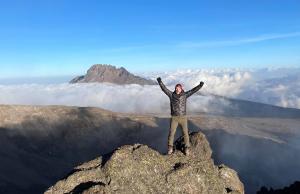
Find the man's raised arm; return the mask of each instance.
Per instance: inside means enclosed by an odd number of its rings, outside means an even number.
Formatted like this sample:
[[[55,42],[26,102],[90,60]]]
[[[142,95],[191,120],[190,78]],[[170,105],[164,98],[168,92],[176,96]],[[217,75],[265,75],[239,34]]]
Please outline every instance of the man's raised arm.
[[[165,86],[161,80],[160,76],[159,78],[158,76],[157,80],[163,92],[169,97],[173,96],[172,95],[172,92]]]
[[[201,81],[199,85],[198,85],[192,89],[186,92],[186,97],[189,97],[195,93],[199,90],[201,89],[204,84],[205,83]]]

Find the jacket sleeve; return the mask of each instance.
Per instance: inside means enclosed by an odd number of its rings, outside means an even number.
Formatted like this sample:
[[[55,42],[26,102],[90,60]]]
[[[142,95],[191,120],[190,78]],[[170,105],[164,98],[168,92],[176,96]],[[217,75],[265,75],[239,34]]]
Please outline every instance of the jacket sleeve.
[[[203,85],[200,84],[198,85],[192,89],[186,92],[186,97],[188,98],[189,97],[201,89]]]
[[[162,81],[158,81],[159,85],[164,93],[169,97],[171,98],[172,94],[172,92],[166,87]]]

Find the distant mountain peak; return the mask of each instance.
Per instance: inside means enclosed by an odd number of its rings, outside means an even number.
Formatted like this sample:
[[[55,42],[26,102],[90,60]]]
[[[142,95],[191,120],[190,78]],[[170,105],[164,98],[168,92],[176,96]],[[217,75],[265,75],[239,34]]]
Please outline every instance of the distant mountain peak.
[[[78,76],[74,78],[69,82],[72,83],[79,83],[100,82],[105,82],[117,84],[121,85],[125,84],[129,84],[150,85],[155,85],[156,83],[155,81],[146,79],[135,75],[129,72],[123,67],[118,68],[115,66],[108,64],[95,64],[89,68],[86,74],[87,75]]]

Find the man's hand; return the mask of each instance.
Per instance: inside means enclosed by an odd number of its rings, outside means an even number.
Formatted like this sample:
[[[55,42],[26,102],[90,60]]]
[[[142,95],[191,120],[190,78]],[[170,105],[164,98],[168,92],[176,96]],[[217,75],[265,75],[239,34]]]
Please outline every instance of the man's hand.
[[[161,82],[161,78],[159,76],[157,79],[158,82]]]
[[[202,80],[200,83],[201,88],[204,84],[204,82]]]

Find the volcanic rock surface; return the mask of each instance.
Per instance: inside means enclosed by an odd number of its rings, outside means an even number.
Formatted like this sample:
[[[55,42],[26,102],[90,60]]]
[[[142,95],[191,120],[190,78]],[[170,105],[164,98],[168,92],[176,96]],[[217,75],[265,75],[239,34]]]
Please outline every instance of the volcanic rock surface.
[[[195,132],[190,135],[191,141],[191,153],[188,157],[182,153],[183,139],[179,138],[175,143],[176,147],[175,153],[171,155],[163,155],[145,145],[139,144],[129,145],[125,145],[117,149],[112,153],[85,163],[75,168],[71,174],[48,189],[44,194],[67,193],[161,193],[184,193],[221,194],[231,193],[232,194],[244,194],[244,187],[235,171],[224,165],[215,166],[211,157],[212,152],[208,142],[203,134],[199,132]]]

